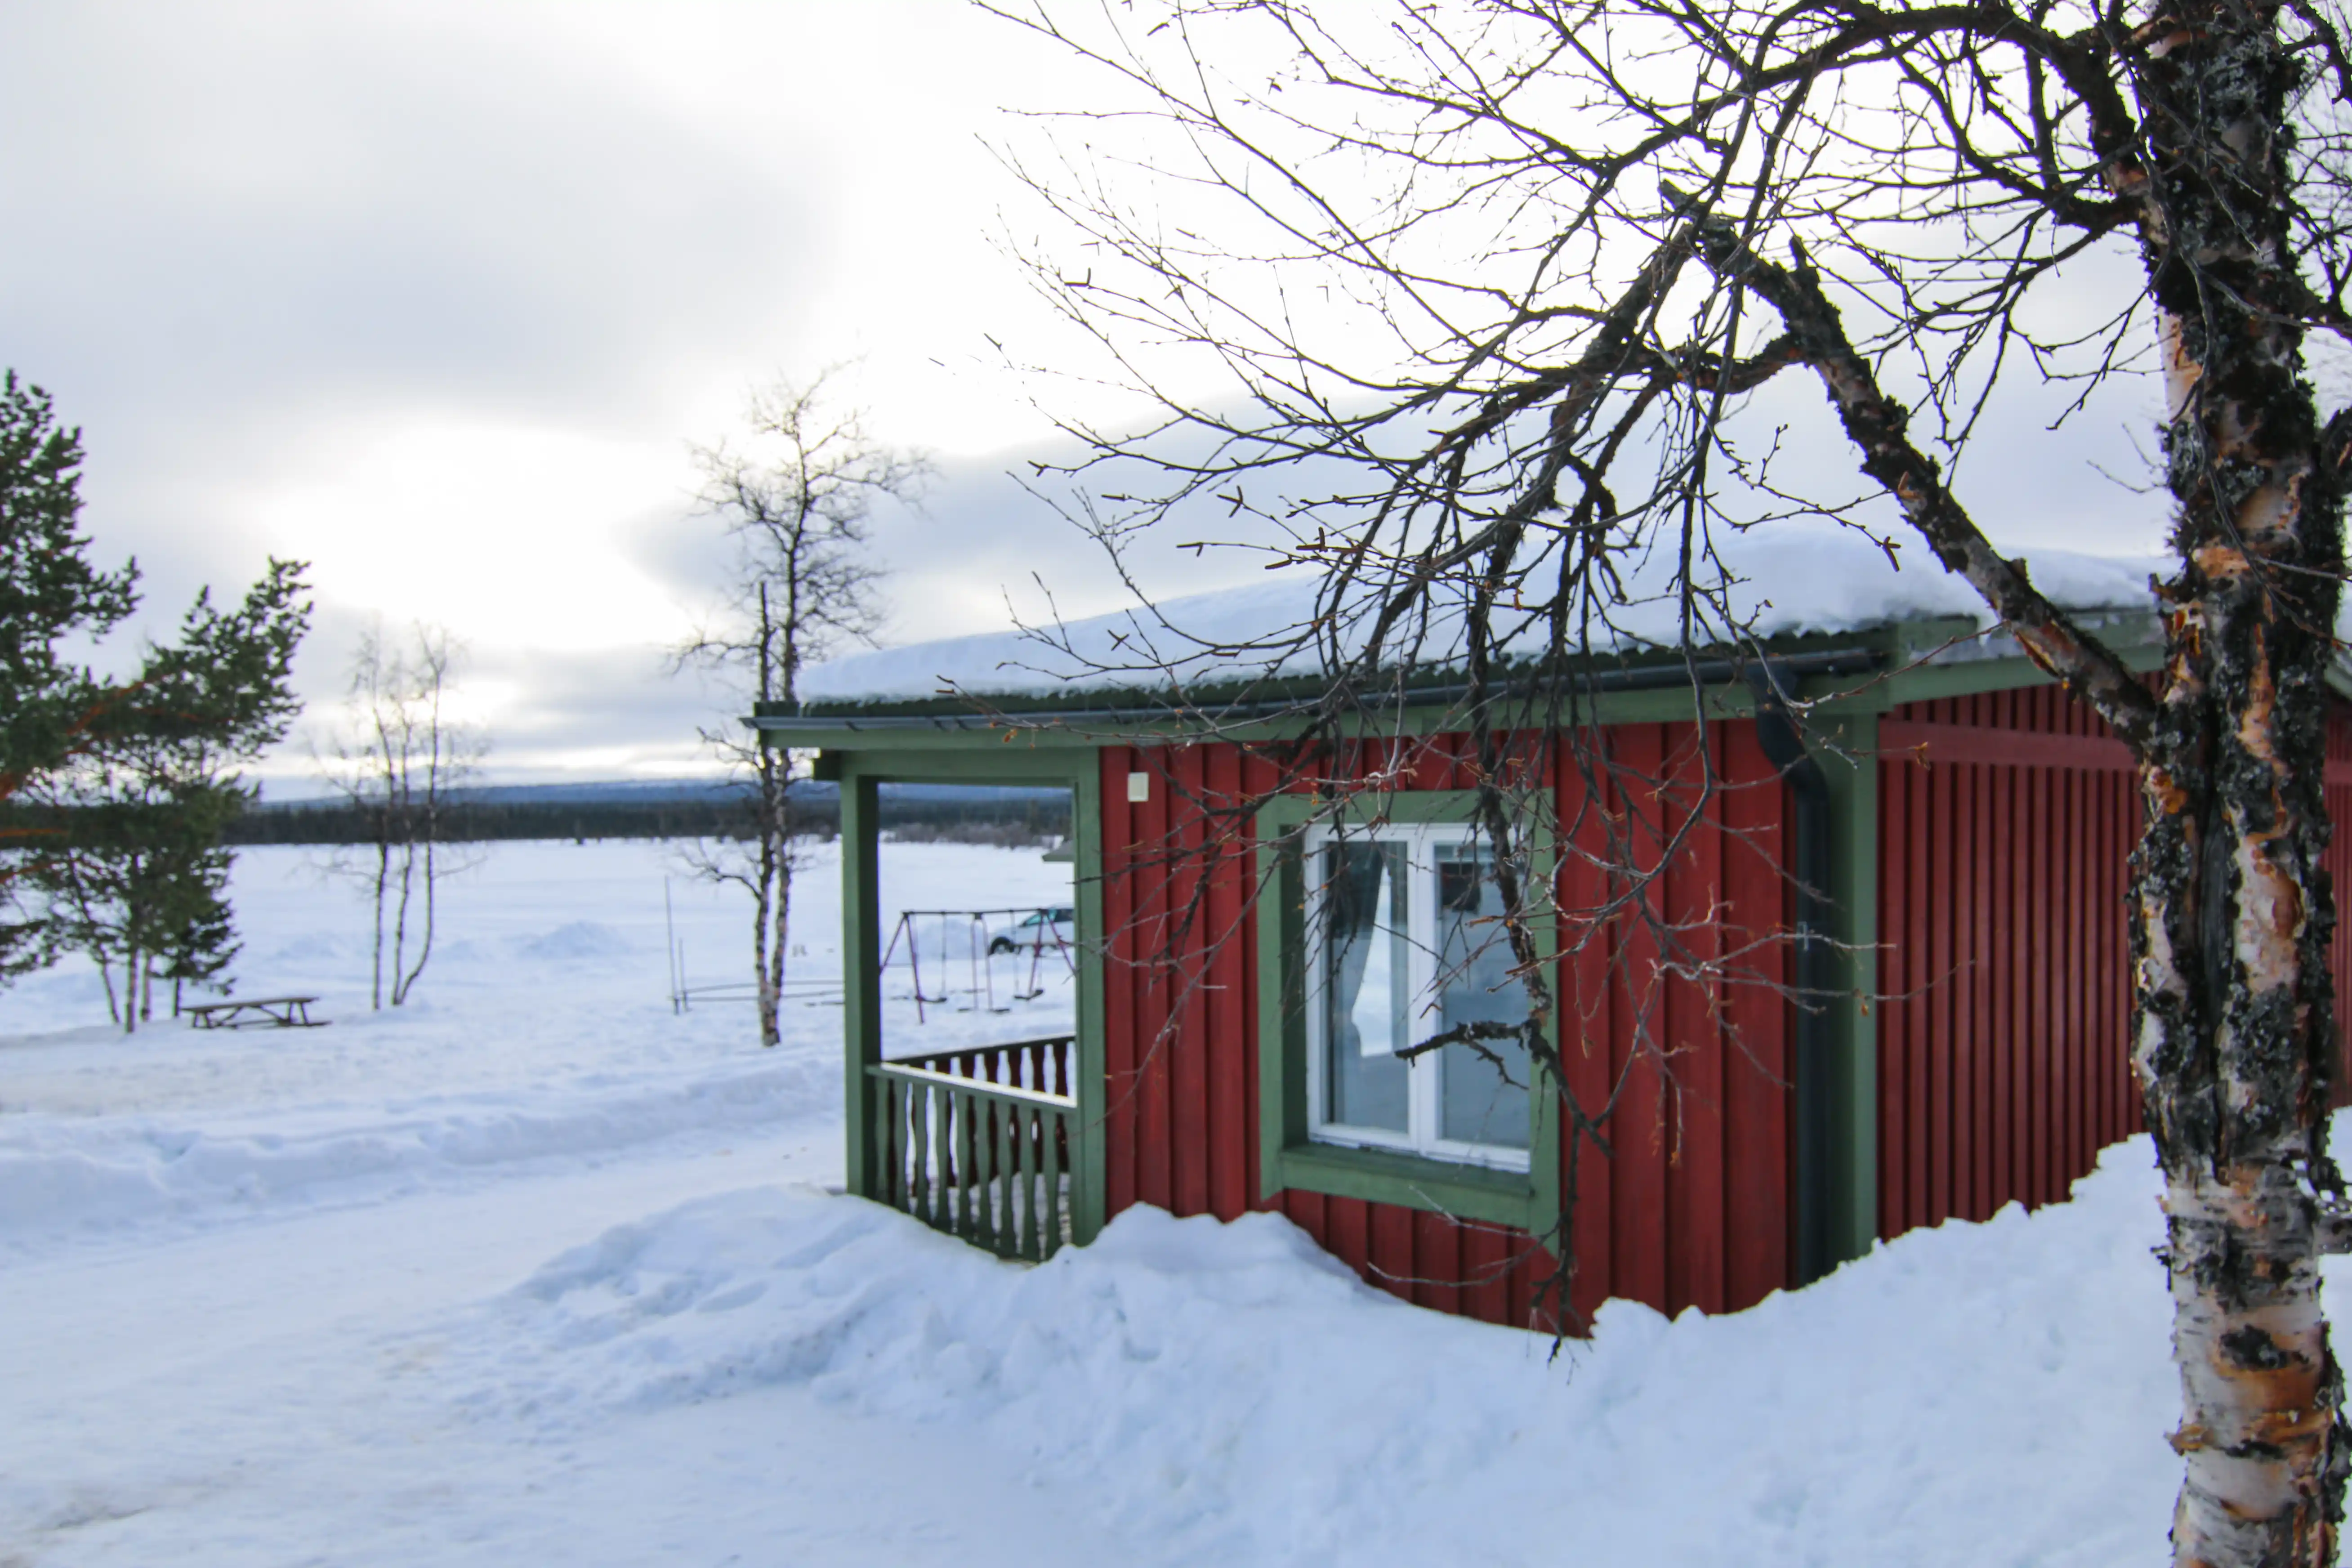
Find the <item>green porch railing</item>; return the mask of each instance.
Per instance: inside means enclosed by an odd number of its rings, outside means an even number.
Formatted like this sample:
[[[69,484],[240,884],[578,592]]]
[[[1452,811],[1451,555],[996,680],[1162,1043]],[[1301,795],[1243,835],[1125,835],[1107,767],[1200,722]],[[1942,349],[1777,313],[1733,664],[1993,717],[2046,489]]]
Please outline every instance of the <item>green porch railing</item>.
[[[880,1190],[869,1194],[942,1231],[1005,1258],[1042,1261],[1072,1239],[1071,1154],[1076,1143],[1078,1103],[1069,1089],[1070,1036],[902,1058],[870,1066],[873,1154]]]

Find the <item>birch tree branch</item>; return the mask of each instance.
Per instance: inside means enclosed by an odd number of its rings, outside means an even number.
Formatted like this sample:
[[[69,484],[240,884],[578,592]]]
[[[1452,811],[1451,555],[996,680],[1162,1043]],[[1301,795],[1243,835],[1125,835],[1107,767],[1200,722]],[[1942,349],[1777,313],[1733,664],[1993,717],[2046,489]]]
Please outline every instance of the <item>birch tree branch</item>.
[[[1785,353],[1815,370],[1860,458],[1862,471],[1885,487],[1946,568],[1969,583],[2007,623],[2030,658],[2092,708],[2136,753],[2145,751],[2158,718],[2156,701],[2122,658],[2033,586],[2024,562],[2002,557],[1945,483],[1938,462],[1919,449],[1908,435],[1909,410],[1882,389],[1869,362],[1854,346],[1801,247],[1790,267],[1759,256],[1728,220],[1702,211],[1692,218],[1696,255],[1725,284],[1748,289],[1772,305],[1786,324]]]

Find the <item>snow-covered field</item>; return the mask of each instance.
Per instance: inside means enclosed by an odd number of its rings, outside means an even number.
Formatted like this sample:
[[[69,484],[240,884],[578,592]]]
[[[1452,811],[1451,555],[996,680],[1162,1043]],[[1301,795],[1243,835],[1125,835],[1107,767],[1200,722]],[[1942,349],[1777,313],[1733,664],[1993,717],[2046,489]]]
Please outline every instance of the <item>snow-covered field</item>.
[[[35,1564],[1960,1563],[2117,1564],[2158,1560],[2178,1468],[2162,1437],[2176,1412],[2146,1144],[2115,1150],[2069,1205],[1909,1237],[1809,1290],[1717,1321],[1611,1305],[1593,1341],[1552,1359],[1543,1340],[1412,1310],[1363,1287],[1274,1217],[1225,1225],[1132,1211],[1094,1246],[1034,1269],[1002,1264],[827,1188],[840,1181],[838,1008],[795,1004],[782,1048],[757,1048],[747,1003],[670,1008],[657,847],[512,845],[451,889],[445,941],[411,1008],[368,1014],[363,908],[291,850],[247,850],[238,874],[246,992],[317,991],[333,1026],[308,1032],[112,1034],[93,975],[61,970],[0,994],[0,1568]],[[1031,853],[910,845],[886,848],[886,902],[960,908],[1066,901],[1067,872]],[[731,980],[740,917],[718,893],[677,879],[670,888],[693,981]],[[985,1028],[1066,1023],[1066,986],[1003,1018],[940,1007],[918,1029],[903,977],[892,979],[894,1049],[917,1050]],[[800,883],[808,978],[837,973],[830,858]]]

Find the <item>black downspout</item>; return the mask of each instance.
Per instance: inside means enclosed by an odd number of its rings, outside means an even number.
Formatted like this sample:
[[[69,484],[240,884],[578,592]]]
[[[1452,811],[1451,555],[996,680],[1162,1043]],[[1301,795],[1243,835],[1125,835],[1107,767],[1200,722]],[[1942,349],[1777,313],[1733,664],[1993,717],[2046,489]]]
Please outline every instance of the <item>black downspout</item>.
[[[1839,987],[1830,893],[1832,879],[1830,789],[1820,765],[1808,751],[1770,661],[1750,664],[1745,674],[1757,700],[1756,731],[1767,756],[1788,784],[1792,811],[1795,949],[1793,984],[1797,994],[1793,1010],[1791,1179],[1794,1225],[1793,1284],[1802,1286],[1827,1274],[1834,1262],[1831,1244],[1832,1081],[1835,1022],[1832,1005]]]

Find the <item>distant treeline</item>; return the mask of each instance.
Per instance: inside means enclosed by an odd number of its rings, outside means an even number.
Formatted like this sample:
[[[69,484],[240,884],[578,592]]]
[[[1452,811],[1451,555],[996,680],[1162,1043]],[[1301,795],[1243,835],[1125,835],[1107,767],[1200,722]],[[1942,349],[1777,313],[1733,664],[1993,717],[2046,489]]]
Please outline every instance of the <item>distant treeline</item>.
[[[748,833],[747,796],[725,785],[583,785],[488,787],[464,791],[447,806],[439,836],[444,841],[733,837]],[[1050,789],[885,784],[879,787],[880,826],[900,837],[1015,845],[1040,844],[1070,833],[1068,792]],[[261,803],[230,823],[223,840],[233,845],[290,844],[327,845],[371,842],[373,830],[366,814],[338,799]],[[793,787],[793,805],[808,834],[829,838],[839,831],[838,786],[812,781]]]

